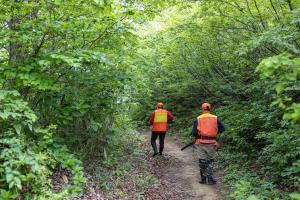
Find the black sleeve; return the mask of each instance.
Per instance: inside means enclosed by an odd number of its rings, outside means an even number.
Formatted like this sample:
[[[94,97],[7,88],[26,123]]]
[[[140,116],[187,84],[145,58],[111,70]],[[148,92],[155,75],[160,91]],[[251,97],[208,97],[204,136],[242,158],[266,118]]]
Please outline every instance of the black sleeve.
[[[222,121],[218,118],[217,117],[218,131],[220,133],[221,133],[225,131],[225,127]]]
[[[193,126],[192,130],[192,134],[193,136],[197,136],[198,134],[197,125],[198,127],[197,120],[195,120]]]

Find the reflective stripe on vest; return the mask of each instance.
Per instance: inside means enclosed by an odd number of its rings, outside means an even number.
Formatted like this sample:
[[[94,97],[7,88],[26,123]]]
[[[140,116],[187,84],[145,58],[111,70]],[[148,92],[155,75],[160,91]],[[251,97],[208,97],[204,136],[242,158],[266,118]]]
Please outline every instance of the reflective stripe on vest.
[[[197,122],[198,126],[197,127],[198,133],[200,137],[196,140],[196,144],[216,144],[216,140],[215,138],[217,135],[218,131],[217,116],[213,115],[209,113],[206,113],[201,115],[197,118]]]
[[[163,109],[157,109],[159,110],[155,110],[153,126],[152,131],[161,132],[166,132],[167,128],[167,111]]]

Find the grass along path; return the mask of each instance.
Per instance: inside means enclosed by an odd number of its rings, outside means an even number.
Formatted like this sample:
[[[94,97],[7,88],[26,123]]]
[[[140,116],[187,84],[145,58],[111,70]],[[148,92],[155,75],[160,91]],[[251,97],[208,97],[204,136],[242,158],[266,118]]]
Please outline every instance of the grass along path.
[[[166,136],[164,156],[160,156],[152,157],[152,149],[150,145],[150,132],[141,132],[143,136],[140,141],[138,149],[135,149],[135,153],[131,154],[126,154],[117,162],[119,163],[111,168],[105,167],[100,161],[86,162],[85,169],[89,182],[83,194],[72,200],[125,200],[129,199],[154,200],[220,200],[224,199],[220,194],[218,184],[214,186],[204,185],[198,183],[200,177],[198,163],[197,159],[191,148],[181,151],[181,145],[170,137]],[[61,188],[63,184],[63,177],[64,173],[57,176],[56,180],[59,180],[56,187]],[[220,178],[216,177],[217,181]]]

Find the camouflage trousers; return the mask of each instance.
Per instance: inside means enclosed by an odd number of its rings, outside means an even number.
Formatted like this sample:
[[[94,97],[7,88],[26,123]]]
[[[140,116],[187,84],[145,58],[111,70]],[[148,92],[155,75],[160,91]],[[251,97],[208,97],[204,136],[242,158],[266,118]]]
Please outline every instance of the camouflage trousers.
[[[199,164],[201,176],[208,177],[212,177],[213,175],[213,165],[212,167],[213,161],[216,155],[216,151],[215,146],[198,144],[199,145],[194,145],[194,151],[195,151],[197,155],[199,160]]]

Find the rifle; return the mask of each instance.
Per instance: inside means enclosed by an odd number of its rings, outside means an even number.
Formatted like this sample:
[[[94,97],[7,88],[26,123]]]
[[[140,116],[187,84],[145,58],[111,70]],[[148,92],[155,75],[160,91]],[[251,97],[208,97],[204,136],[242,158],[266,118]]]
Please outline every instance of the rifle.
[[[181,152],[182,151],[187,148],[195,144],[196,140],[201,137],[198,135],[196,135],[194,140],[183,147],[181,148]]]
[[[181,148],[181,152],[182,151],[190,146],[192,146],[195,142],[195,140],[189,143],[183,147]]]

